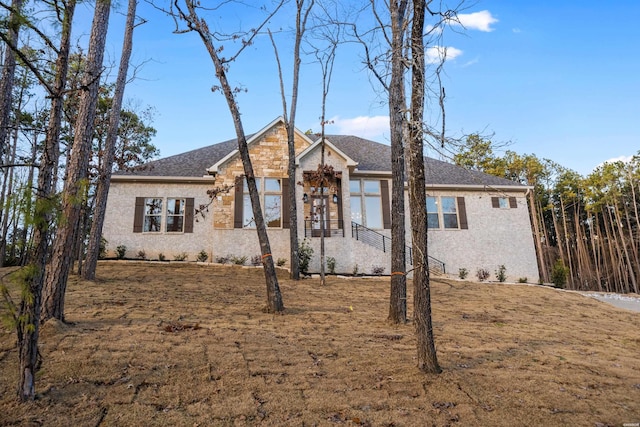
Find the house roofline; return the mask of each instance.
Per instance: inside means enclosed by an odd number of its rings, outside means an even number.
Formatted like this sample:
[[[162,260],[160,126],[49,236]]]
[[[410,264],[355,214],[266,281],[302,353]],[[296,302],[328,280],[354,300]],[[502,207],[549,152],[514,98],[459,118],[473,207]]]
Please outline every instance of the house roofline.
[[[520,185],[491,185],[459,184],[430,184],[428,183],[424,186],[428,189],[435,190],[443,189],[444,190],[459,190],[482,191],[488,192],[492,191],[511,192],[526,192],[533,189],[535,187]]]
[[[333,144],[329,139],[325,138],[325,144],[334,151],[346,161],[346,167],[357,167],[358,163]],[[300,165],[300,160],[315,150],[322,142],[322,137],[314,142],[308,147],[296,156],[296,165]]]
[[[214,183],[216,178],[212,176],[204,176],[200,177],[190,176],[144,176],[122,175],[112,175],[111,180],[113,182],[130,182],[163,183],[193,183],[197,184]]]

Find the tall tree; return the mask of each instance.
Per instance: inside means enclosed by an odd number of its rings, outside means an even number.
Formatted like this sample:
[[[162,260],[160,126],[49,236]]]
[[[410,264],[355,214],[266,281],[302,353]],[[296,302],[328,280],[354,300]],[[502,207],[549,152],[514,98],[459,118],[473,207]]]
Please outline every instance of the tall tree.
[[[53,176],[59,157],[59,138],[62,113],[63,94],[66,82],[72,24],[76,4],[75,0],[69,0],[60,6],[62,32],[55,67],[55,78],[52,86],[45,85],[51,98],[51,107],[44,148],[40,162],[34,214],[34,222],[33,253],[22,280],[24,288],[23,297],[16,315],[19,356],[19,375],[18,396],[22,401],[33,400],[35,396],[35,384],[38,355],[38,343],[41,309],[41,300],[49,243],[49,228],[53,218],[54,211],[52,201],[55,190]],[[46,83],[40,73],[35,72],[42,84]]]
[[[404,137],[406,121],[406,107],[404,86],[405,82],[404,77],[405,72],[404,59],[404,34],[406,30],[406,24],[407,0],[390,0],[389,5],[390,9],[392,37],[391,46],[391,79],[388,87],[389,101],[390,133],[392,173],[391,250],[391,268],[389,318],[390,322],[398,324],[406,322],[407,311],[406,296],[406,272],[405,211],[404,189],[405,171]]]
[[[290,277],[295,280],[300,280],[299,253],[299,244],[296,188],[295,181],[296,172],[295,151],[295,121],[297,108],[299,81],[301,43],[305,32],[308,18],[313,8],[315,1],[296,0],[295,39],[293,51],[293,59],[290,110],[287,114],[287,104],[282,69],[276,45],[272,36],[271,38],[274,49],[279,72],[284,121],[287,133],[288,151],[288,175],[290,182],[288,187],[289,191],[289,210],[290,264]]]
[[[416,330],[417,344],[418,366],[423,372],[436,373],[442,372],[437,360],[434,338],[431,311],[430,282],[428,260],[426,201],[426,186],[423,149],[424,149],[423,132],[425,89],[425,48],[424,43],[425,1],[413,1],[413,18],[411,30],[411,53],[412,57],[411,76],[412,75],[408,148],[409,178],[409,200],[412,234],[414,274],[413,280],[414,286],[414,321]]]
[[[221,58],[219,54],[222,50],[222,46],[217,46],[206,20],[199,15],[200,2],[193,0],[184,0],[184,6],[177,0],[172,3],[173,15],[185,22],[189,31],[195,31],[204,45],[214,65],[216,76],[219,82],[233,120],[237,138],[239,151],[249,192],[263,263],[267,292],[267,310],[274,313],[282,312],[284,308],[276,272],[257,187],[253,168],[248,148],[247,141],[235,92],[227,79],[227,70],[230,62],[234,60],[246,46],[250,45],[254,38],[267,22],[266,20],[248,35],[248,39],[244,40],[239,52],[228,59]],[[269,16],[273,16],[284,2],[279,2],[276,8]]]
[[[23,18],[21,12],[23,0],[12,0],[7,25],[7,32],[3,39],[7,45],[4,51],[4,55],[2,67],[2,73],[0,77],[0,157],[4,155],[6,142],[8,138],[11,118],[13,86],[16,66],[16,51],[18,44],[18,40],[19,32]]]
[[[67,280],[72,266],[74,243],[77,235],[84,190],[87,185],[87,172],[91,147],[98,94],[103,67],[103,59],[111,5],[111,0],[97,0],[95,7],[86,65],[85,69],[72,149],[68,164],[61,209],[63,222],[58,229],[53,247],[50,268],[48,272],[43,295],[43,312],[41,322],[53,317],[64,322],[64,304]]]
[[[131,56],[137,4],[137,0],[129,0],[127,14],[121,59],[112,102],[102,164],[98,171],[98,179],[95,200],[95,207],[93,215],[85,265],[82,271],[82,277],[88,280],[94,280],[98,257],[100,252],[100,246],[108,193],[110,185],[111,173],[114,161],[123,96],[126,83],[130,57]]]

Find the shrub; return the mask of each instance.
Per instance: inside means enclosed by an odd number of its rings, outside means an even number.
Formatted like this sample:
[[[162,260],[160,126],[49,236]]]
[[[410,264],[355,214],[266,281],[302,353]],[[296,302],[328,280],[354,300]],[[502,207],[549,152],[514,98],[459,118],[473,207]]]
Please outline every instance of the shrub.
[[[186,252],[182,252],[182,253],[174,255],[174,260],[177,261],[185,261],[188,257],[187,253]]]
[[[463,280],[467,278],[469,272],[468,271],[466,268],[460,268],[459,271],[459,278]]]
[[[223,256],[217,256],[215,257],[215,261],[216,263],[225,264],[229,262],[231,257],[229,256],[231,255],[227,255]]]
[[[116,258],[119,259],[124,259],[126,254],[126,251],[127,249],[125,245],[118,245],[116,249]]]
[[[101,237],[99,247],[99,253],[98,258],[101,259],[105,259],[107,255],[107,251],[108,241],[103,237]]]
[[[305,238],[302,242],[299,242],[298,254],[299,258],[299,265],[300,273],[304,275],[308,275],[309,265],[312,256],[314,251],[310,244],[309,240]]]
[[[137,258],[143,260],[147,259],[146,258],[146,252],[143,250],[139,250],[137,254]]]
[[[258,266],[262,264],[262,259],[260,255],[253,255],[250,262],[252,266]]]
[[[526,283],[528,282],[528,278],[526,277],[521,277],[518,279],[518,283]]]
[[[357,263],[353,266],[352,273],[355,277],[356,276],[359,274],[359,267]]]
[[[166,257],[161,251],[158,255],[158,260],[161,261],[165,261],[166,259]]]
[[[495,273],[496,277],[496,279],[500,282],[505,282],[506,280],[506,269],[505,265],[500,265],[496,271]]]
[[[373,265],[371,269],[372,274],[374,275],[378,275],[378,276],[383,274],[385,270],[385,268],[386,267]]]
[[[479,268],[476,273],[476,275],[479,281],[481,282],[489,278],[491,276],[490,275],[489,271],[483,268]]]
[[[564,289],[567,282],[568,269],[563,263],[562,259],[557,259],[553,267],[552,272],[552,281],[556,288]]]
[[[248,257],[246,256],[241,256],[243,257],[232,255],[230,258],[230,260],[233,264],[238,265],[244,265],[248,259]]]
[[[201,250],[198,254],[197,257],[197,261],[200,262],[206,262],[208,258],[208,255],[206,251],[205,250]]]
[[[276,264],[279,267],[283,267],[286,263],[287,259],[285,258],[278,258]]]
[[[333,257],[327,257],[326,260],[326,264],[330,274],[335,274],[336,263],[336,259]]]

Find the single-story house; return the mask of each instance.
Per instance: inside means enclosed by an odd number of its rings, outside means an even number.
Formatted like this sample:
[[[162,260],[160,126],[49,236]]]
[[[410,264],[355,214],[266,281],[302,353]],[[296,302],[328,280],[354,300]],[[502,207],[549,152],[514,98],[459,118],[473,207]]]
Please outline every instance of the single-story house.
[[[283,119],[278,118],[247,139],[265,217],[274,260],[285,260],[289,266],[289,227],[297,226],[300,239],[306,238],[314,251],[310,265],[310,272],[319,272],[320,220],[324,220],[326,256],[336,258],[336,273],[370,273],[375,270],[390,274],[391,182],[391,151],[389,146],[354,136],[325,135],[325,163],[332,166],[335,172],[333,182],[325,188],[323,198],[312,185],[310,177],[320,163],[320,138],[296,130],[295,145],[297,170],[294,179],[287,175],[288,156],[286,132]],[[228,255],[250,259],[260,251],[237,143],[235,139],[150,162],[132,171],[118,172],[112,178],[103,233],[112,257],[117,246],[126,246],[126,257],[134,258],[141,250],[152,260],[162,254],[169,260],[185,253],[192,262],[202,250],[211,262]],[[495,280],[495,271],[504,264],[508,281],[538,280],[538,270],[526,198],[530,188],[510,181],[430,158],[425,159],[430,267],[455,277],[461,269],[466,269],[472,279],[480,268],[489,271],[491,280]],[[289,224],[288,185],[298,185],[297,200],[298,224]],[[217,194],[203,215],[196,213],[199,207],[210,203],[208,189],[231,186],[231,191]],[[408,200],[406,196],[407,245],[411,240]]]

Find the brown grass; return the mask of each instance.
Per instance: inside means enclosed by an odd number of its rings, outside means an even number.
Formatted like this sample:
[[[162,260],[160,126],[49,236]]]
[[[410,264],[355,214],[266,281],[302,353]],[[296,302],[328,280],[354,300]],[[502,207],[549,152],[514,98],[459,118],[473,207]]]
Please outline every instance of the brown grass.
[[[325,288],[314,279],[292,282],[281,276],[286,315],[264,314],[265,292],[261,269],[187,264],[101,263],[96,284],[73,279],[68,286],[66,315],[72,326],[48,321],[41,332],[41,350],[44,360],[37,384],[38,400],[27,404],[16,403],[17,363],[14,334],[0,333],[0,425],[93,426],[210,426],[260,425],[465,426],[610,426],[640,422],[640,314],[616,308],[578,294],[534,286],[433,281],[432,294],[436,344],[443,374],[429,376],[417,371],[413,325],[392,326],[386,322],[389,279],[354,279],[330,278]]]

